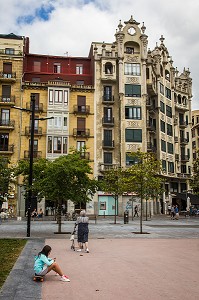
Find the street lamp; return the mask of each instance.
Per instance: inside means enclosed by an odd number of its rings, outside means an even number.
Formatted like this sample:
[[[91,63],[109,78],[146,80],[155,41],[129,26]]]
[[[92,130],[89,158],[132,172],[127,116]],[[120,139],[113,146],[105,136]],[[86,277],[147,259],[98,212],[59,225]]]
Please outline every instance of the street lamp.
[[[32,197],[32,193],[33,173],[33,166],[34,146],[34,134],[35,124],[35,120],[43,120],[54,119],[54,117],[39,118],[35,118],[35,96],[33,93],[31,96],[31,102],[30,109],[20,108],[21,107],[12,106],[12,108],[18,109],[22,111],[31,112],[31,129],[30,148],[30,152],[29,171],[29,188],[28,193],[27,212],[27,237],[30,237],[30,233],[31,215],[31,211]]]

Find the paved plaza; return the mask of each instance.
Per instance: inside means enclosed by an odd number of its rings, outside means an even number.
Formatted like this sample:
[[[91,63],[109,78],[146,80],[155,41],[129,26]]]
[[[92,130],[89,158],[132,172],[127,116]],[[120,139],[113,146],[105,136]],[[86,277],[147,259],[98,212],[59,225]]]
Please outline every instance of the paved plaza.
[[[16,300],[39,299],[45,300],[58,299],[84,300],[88,299],[117,300],[129,299],[156,300],[169,299],[194,300],[198,299],[199,257],[199,218],[186,218],[182,217],[178,220],[172,220],[167,216],[160,216],[148,221],[143,221],[143,235],[139,234],[139,219],[129,220],[129,224],[124,224],[123,218],[117,218],[117,224],[113,224],[113,218],[105,218],[90,222],[90,237],[89,242],[90,254],[71,251],[70,233],[73,229],[74,222],[64,221],[62,225],[63,234],[57,234],[57,225],[55,221],[37,221],[31,222],[31,237],[26,245],[3,287],[0,294],[0,299]],[[40,251],[44,244],[49,244],[52,248],[52,257],[56,257],[63,270],[71,279],[70,283],[61,282],[58,276],[49,273],[42,284],[32,280],[34,255]],[[0,224],[0,237],[26,237],[26,220],[20,221],[13,220]]]

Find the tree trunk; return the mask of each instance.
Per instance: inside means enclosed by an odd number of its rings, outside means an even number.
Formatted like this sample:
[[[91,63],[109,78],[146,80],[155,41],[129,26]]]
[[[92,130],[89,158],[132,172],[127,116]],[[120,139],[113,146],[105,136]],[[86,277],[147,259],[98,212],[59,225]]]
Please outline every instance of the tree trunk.
[[[114,220],[114,224],[116,224],[117,212],[117,202],[118,196],[113,197],[115,198],[115,211]]]
[[[58,229],[58,233],[61,233],[61,212],[62,206],[62,202],[59,198],[58,203],[57,217]]]

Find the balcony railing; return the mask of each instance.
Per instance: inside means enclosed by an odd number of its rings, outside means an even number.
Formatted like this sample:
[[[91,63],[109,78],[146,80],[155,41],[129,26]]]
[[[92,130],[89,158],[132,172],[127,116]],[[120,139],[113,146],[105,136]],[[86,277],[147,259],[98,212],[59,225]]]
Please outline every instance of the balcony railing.
[[[81,158],[83,159],[90,160],[90,152],[81,152],[80,155]]]
[[[147,151],[150,152],[154,152],[154,154],[157,150],[157,149],[152,143],[148,142],[147,145]]]
[[[38,103],[40,104],[35,104],[35,112],[43,112],[43,103]],[[26,109],[31,110],[32,109],[31,104],[29,101],[27,104],[26,102]]]
[[[11,104],[12,106],[15,102],[15,96],[5,96],[1,95],[0,98],[0,103],[7,104]]]
[[[42,156],[42,152],[40,151],[33,151],[33,158],[41,158]],[[29,159],[30,157],[30,151],[25,150],[24,153],[24,157],[25,159]]]
[[[152,125],[150,121],[147,121],[147,128],[149,131],[156,132],[156,128],[153,124]]]
[[[186,138],[180,138],[180,143],[183,144],[188,144],[188,139]]]
[[[117,164],[100,163],[99,166],[99,172],[103,172],[109,170],[114,169],[120,166]]]
[[[114,104],[114,96],[110,95],[108,95],[104,94],[103,97],[102,102],[105,104]]]
[[[11,72],[7,73],[7,72],[0,71],[0,80],[3,81],[8,81],[6,82],[12,81],[16,81],[16,72]]]
[[[103,140],[103,148],[105,148],[108,149],[106,148],[113,149],[114,147],[114,140]]]
[[[82,106],[78,105],[74,105],[73,108],[73,112],[76,114],[89,114],[90,112],[90,106],[86,105],[80,105]]]
[[[181,155],[181,161],[186,162],[184,161],[189,161],[189,156],[187,155]]]
[[[34,135],[42,135],[42,127],[37,127],[39,128],[34,128]],[[25,129],[25,135],[30,135],[31,133],[31,127],[30,126],[26,126]]]
[[[0,120],[0,127],[2,127],[8,129],[14,129],[15,121],[13,120]]]
[[[76,137],[86,137],[84,138],[90,137],[90,129],[82,129],[74,128],[73,131],[73,136]]]
[[[184,128],[188,127],[187,126],[186,122],[184,121],[180,121],[179,123],[179,127]]]
[[[22,56],[23,54],[21,50],[12,49],[8,48],[4,49],[0,49],[0,54],[7,55]]]
[[[114,118],[113,117],[109,118],[107,117],[103,117],[102,120],[102,124],[105,126],[114,126]]]
[[[178,161],[179,161],[179,154],[175,154],[175,160]]]
[[[0,152],[1,154],[5,153],[6,154],[10,154],[14,153],[14,145],[0,145]]]

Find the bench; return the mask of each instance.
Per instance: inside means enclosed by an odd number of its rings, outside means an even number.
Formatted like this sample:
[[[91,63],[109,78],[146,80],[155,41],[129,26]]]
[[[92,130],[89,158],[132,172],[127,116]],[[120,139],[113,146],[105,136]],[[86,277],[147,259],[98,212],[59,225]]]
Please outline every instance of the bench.
[[[97,215],[95,214],[91,214],[86,216],[89,218],[89,222],[91,220],[94,220],[96,225],[97,221]]]

